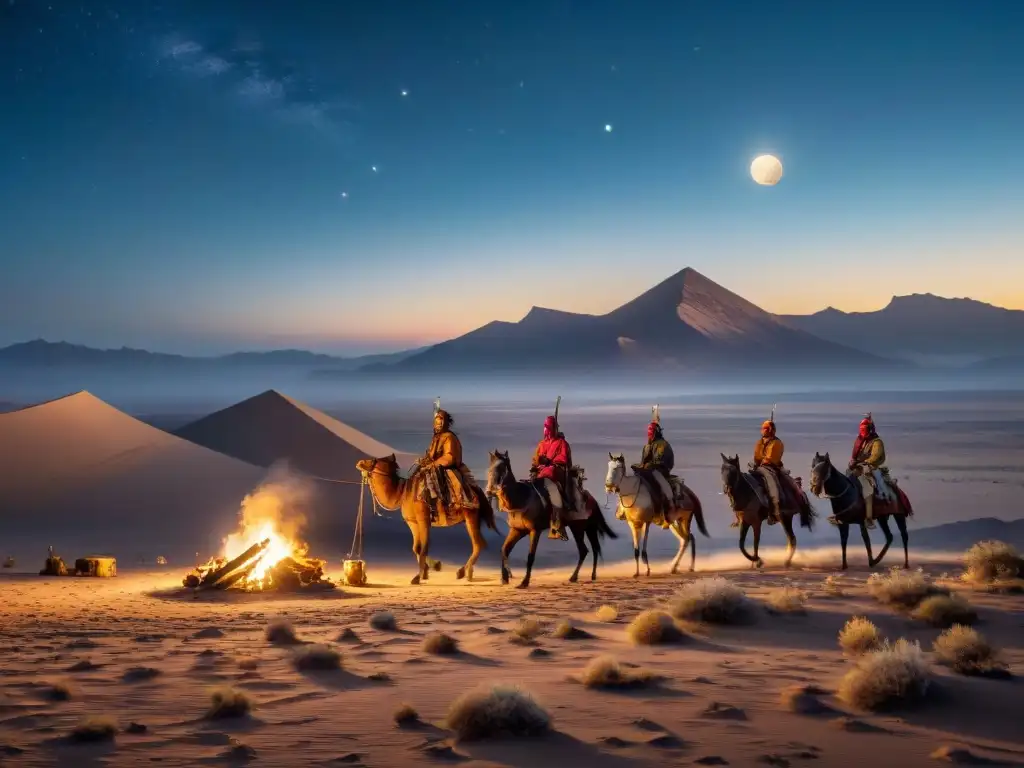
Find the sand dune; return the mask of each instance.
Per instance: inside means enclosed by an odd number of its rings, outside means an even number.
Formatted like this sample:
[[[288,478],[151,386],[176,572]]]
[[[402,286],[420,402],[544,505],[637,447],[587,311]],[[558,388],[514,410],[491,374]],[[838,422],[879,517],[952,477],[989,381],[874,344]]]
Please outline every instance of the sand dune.
[[[0,662],[0,757],[16,765],[200,765],[207,764],[404,766],[418,764],[542,766],[797,765],[843,766],[868,761],[880,768],[947,762],[1023,765],[1024,747],[1019,728],[1020,685],[1018,681],[964,677],[943,666],[930,648],[940,632],[871,599],[861,571],[830,579],[814,572],[722,572],[751,601],[745,625],[683,623],[682,642],[650,646],[631,643],[626,627],[642,610],[665,607],[695,577],[605,578],[594,584],[566,585],[563,573],[540,572],[531,590],[501,588],[492,569],[480,569],[481,583],[467,586],[442,573],[417,590],[403,586],[407,574],[370,562],[371,581],[381,586],[313,599],[268,599],[208,593],[198,600],[177,598],[169,575],[138,574],[107,581],[0,577],[0,621],[8,648]],[[920,641],[933,683],[925,702],[880,713],[859,709],[838,696],[840,680],[858,662],[844,656],[836,637],[851,615],[865,615],[885,637]],[[525,737],[462,739],[446,718],[459,696],[496,683],[516,685],[543,709],[523,712],[533,724],[546,713],[547,732]],[[981,621],[978,627],[1017,673],[1024,661],[1018,623],[1024,597],[968,592]],[[782,588],[805,595],[802,613],[768,610]],[[268,642],[268,626],[283,619],[293,627],[299,645]],[[71,736],[87,717],[108,718],[92,725],[95,743]],[[395,629],[373,628],[369,618],[380,610],[394,615]],[[619,688],[610,669],[635,681]],[[568,619],[575,631],[555,630]],[[222,705],[211,710],[214,688]],[[400,724],[392,716],[407,704]],[[456,643],[432,640],[439,632]]]
[[[400,452],[320,411],[273,390],[261,394],[204,417],[177,430],[175,434],[194,443],[257,466],[267,467],[286,459],[292,468],[314,477],[357,482],[360,478],[354,464],[361,459],[396,454],[402,466],[409,467],[416,456]]]

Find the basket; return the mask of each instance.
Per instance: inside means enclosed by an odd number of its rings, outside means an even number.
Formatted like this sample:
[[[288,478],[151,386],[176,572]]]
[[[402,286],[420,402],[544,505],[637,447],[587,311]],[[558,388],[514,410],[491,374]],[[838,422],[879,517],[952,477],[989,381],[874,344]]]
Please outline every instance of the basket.
[[[361,587],[367,585],[367,579],[365,563],[363,560],[350,559],[343,562],[343,572],[346,584],[350,586]]]

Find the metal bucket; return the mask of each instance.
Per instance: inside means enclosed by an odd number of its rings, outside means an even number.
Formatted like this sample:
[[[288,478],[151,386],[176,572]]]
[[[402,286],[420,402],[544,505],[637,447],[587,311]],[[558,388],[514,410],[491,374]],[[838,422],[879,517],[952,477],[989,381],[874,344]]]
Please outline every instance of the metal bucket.
[[[343,563],[343,571],[346,585],[360,587],[367,585],[367,579],[365,563],[363,560],[345,560]]]

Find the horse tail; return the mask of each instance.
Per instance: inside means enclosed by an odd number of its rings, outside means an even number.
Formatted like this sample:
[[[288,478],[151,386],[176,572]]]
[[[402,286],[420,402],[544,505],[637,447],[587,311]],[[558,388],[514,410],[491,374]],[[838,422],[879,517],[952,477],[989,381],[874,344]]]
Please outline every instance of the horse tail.
[[[599,537],[606,536],[614,539],[619,537],[608,525],[600,506],[591,494],[588,493],[588,504],[590,508],[590,519],[591,523],[595,528]]]
[[[816,511],[811,504],[805,492],[801,492],[799,502],[799,507],[800,527],[813,531],[814,525],[817,515]]]
[[[691,491],[689,494],[693,501],[693,515],[697,523],[699,531],[706,537],[711,538],[706,528],[703,513],[702,504],[699,498]]]
[[[481,488],[475,486],[474,491],[478,500],[480,519],[487,527],[496,532],[498,531],[496,524],[494,509],[489,499]]]
[[[897,485],[894,484],[901,506],[905,509],[906,517],[912,517],[914,514],[913,508],[909,499],[905,492]]]

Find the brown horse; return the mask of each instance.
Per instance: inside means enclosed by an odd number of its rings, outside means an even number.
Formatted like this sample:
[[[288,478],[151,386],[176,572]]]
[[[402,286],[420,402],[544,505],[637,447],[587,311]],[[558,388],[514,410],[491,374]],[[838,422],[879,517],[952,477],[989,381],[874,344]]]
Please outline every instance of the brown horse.
[[[890,519],[894,520],[900,532],[905,556],[904,569],[909,569],[908,533],[905,519],[913,515],[913,509],[906,494],[893,482],[892,487],[896,498],[892,501],[875,498],[872,504],[873,517],[882,528],[886,541],[877,558],[873,558],[870,539],[866,526],[866,508],[860,484],[856,479],[849,477],[832,465],[828,452],[823,456],[817,453],[812,460],[810,490],[816,495],[830,500],[840,533],[842,553],[842,569],[847,570],[847,547],[850,524],[858,524],[865,544],[870,568],[876,566],[884,558],[894,539],[889,524]]]
[[[366,479],[375,503],[386,509],[400,511],[412,534],[413,540],[413,553],[417,559],[418,573],[411,581],[414,586],[429,577],[428,556],[432,524],[430,509],[427,503],[416,497],[414,483],[399,476],[397,457],[393,454],[386,457],[365,459],[357,462],[356,467]],[[465,524],[472,543],[472,552],[465,565],[457,570],[457,578],[466,577],[468,581],[473,581],[473,568],[486,544],[481,528],[481,522],[496,531],[494,512],[481,488],[474,486],[473,490],[479,500],[478,509],[465,509]]]
[[[499,509],[508,515],[509,532],[502,548],[502,584],[508,584],[512,575],[506,564],[513,548],[525,535],[530,537],[530,545],[524,578],[517,588],[524,589],[529,586],[538,545],[542,533],[550,527],[551,517],[550,503],[542,484],[529,481],[517,481],[507,452],[490,452],[487,486],[487,495],[498,500]],[[597,579],[597,561],[601,554],[600,537],[618,538],[606,522],[599,506],[593,496],[582,489],[582,482],[577,474],[576,479],[589,515],[584,519],[573,519],[565,522],[565,528],[572,533],[578,552],[578,561],[569,581],[575,583],[588,552],[583,536],[589,540],[593,553],[592,582]]]
[[[763,481],[760,476],[750,472],[742,472],[738,456],[730,458],[722,454],[721,474],[724,492],[729,500],[731,508],[740,522],[739,549],[756,569],[764,566],[758,553],[762,526],[772,512]],[[793,517],[798,514],[801,526],[812,531],[816,513],[803,493],[795,506],[784,501],[781,507],[781,523],[787,539],[787,556],[785,567],[789,567],[795,554],[797,543],[793,527]],[[750,556],[745,547],[746,535],[752,527],[754,532],[754,553]]]

